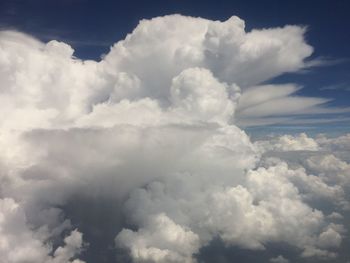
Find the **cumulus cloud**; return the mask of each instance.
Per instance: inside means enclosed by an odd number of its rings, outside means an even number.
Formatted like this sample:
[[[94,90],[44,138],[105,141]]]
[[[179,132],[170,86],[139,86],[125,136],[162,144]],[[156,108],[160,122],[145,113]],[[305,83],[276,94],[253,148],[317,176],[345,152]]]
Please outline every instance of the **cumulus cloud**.
[[[325,211],[314,203],[318,200],[329,200],[346,205],[348,163],[341,156],[313,154],[346,145],[347,136],[332,139],[322,136],[313,139],[302,133],[296,136],[286,135],[254,143],[236,124],[255,123],[257,119],[282,118],[291,115],[340,111],[323,106],[329,99],[294,96],[300,88],[294,84],[261,84],[285,72],[296,72],[308,66],[304,60],[312,54],[312,47],[304,42],[305,28],[296,26],[246,31],[242,20],[235,16],[223,22],[175,15],[140,21],[134,31],[112,46],[110,51],[99,62],[79,60],[73,56],[74,51],[69,45],[53,40],[45,44],[21,32],[0,31],[0,63],[1,101],[0,144],[0,257],[9,263],[36,262],[52,263],[83,262],[76,258],[81,253],[83,259],[86,248],[79,228],[90,224],[87,216],[94,213],[92,204],[87,211],[81,211],[79,202],[93,203],[100,207],[112,202],[119,211],[108,211],[116,232],[109,244],[127,251],[134,262],[196,262],[196,255],[215,238],[220,238],[226,246],[257,250],[269,249],[267,245],[282,242],[298,249],[303,257],[335,257],[345,234],[342,218],[341,211]],[[289,153],[307,151],[308,157],[297,165],[294,158],[275,158],[267,153],[279,152]],[[90,239],[106,234],[101,232],[104,215],[100,221],[86,230]],[[278,256],[271,262],[287,262],[282,256]]]
[[[320,134],[316,139],[319,144],[323,146],[322,147],[328,150],[336,152],[343,151],[348,151],[350,148],[350,134],[348,133],[349,134],[342,135],[338,137],[329,138],[324,134]]]
[[[198,250],[199,246],[199,241],[198,236],[189,230],[187,230],[176,224],[164,214],[159,214],[150,219],[150,222],[146,222],[145,228],[139,229],[137,233],[127,229],[122,230],[118,235],[116,241],[118,245],[131,249],[131,254],[135,262],[193,262],[192,258],[192,254]]]
[[[328,154],[316,156],[313,156],[307,159],[305,166],[311,170],[319,175],[322,179],[330,184],[337,185],[341,185],[348,188],[349,187],[350,179],[349,180],[350,165],[346,162],[338,158],[332,154],[328,153]]]
[[[82,246],[82,234],[76,230],[72,231],[71,234],[64,239],[65,245],[54,250],[53,256],[49,256],[52,252],[52,246],[45,242],[45,226],[35,232],[27,223],[26,216],[24,211],[20,204],[16,203],[13,199],[5,198],[0,200],[0,255],[2,262],[15,263],[25,262],[32,263],[40,262],[47,263],[83,263],[83,261],[74,258],[79,253]]]
[[[289,263],[290,261],[282,256],[283,255],[280,255],[276,257],[270,259],[270,262],[275,263]]]
[[[298,187],[302,188],[298,182],[293,182],[302,171],[288,169],[286,164],[281,163],[280,165],[250,171],[247,176],[246,181],[236,186],[224,185],[214,177],[201,182],[197,176],[181,174],[165,181],[151,183],[147,188],[134,191],[126,204],[127,214],[131,215],[131,223],[141,225],[160,213],[164,212],[179,224],[190,229],[198,236],[201,246],[205,245],[212,239],[218,236],[228,245],[251,249],[265,249],[265,244],[269,242],[284,242],[304,250],[303,256],[315,256],[310,251],[318,251],[326,255],[334,255],[334,253],[327,250],[339,246],[342,238],[342,232],[328,223],[323,213],[310,207],[307,203],[303,201],[304,198]],[[142,242],[145,230],[142,228],[132,236],[135,243]],[[117,237],[117,244],[126,239],[126,233],[132,234],[127,230],[123,230]],[[322,193],[315,182],[309,181],[309,185],[318,189],[306,189],[307,192]],[[191,260],[190,256],[196,252],[197,247],[195,247],[187,260]],[[123,245],[130,243],[128,238]],[[134,253],[134,245],[130,249]],[[334,189],[335,193],[340,189]],[[152,229],[156,226],[148,226]],[[148,248],[153,248],[150,244]]]
[[[257,147],[259,147],[262,152],[271,151],[280,151],[284,152],[293,151],[316,151],[320,150],[320,146],[314,139],[309,137],[305,133],[301,133],[295,136],[287,134],[288,135],[275,136],[266,140],[261,140],[256,142]]]

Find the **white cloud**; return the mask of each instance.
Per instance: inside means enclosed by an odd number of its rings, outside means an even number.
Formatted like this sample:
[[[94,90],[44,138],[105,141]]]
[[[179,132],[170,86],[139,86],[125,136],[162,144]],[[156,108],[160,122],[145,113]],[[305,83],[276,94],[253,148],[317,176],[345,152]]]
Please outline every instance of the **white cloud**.
[[[84,263],[84,262],[78,259],[72,260],[71,262],[71,259],[76,256],[75,255],[80,253],[83,245],[82,236],[82,234],[76,230],[74,230],[64,240],[65,245],[62,247],[58,247],[55,251],[53,255],[53,258],[49,260],[49,263],[65,263],[69,262],[76,263]]]
[[[6,198],[7,199],[0,199],[0,256],[3,261],[11,263],[28,262],[42,262],[47,256],[48,250],[41,241],[36,238],[33,233],[26,224],[24,212],[14,200]]]
[[[70,236],[66,237],[64,240],[66,246],[57,248],[51,257],[52,247],[43,237],[39,235],[41,231],[33,231],[27,224],[25,213],[20,204],[16,203],[13,199],[6,198],[4,199],[0,199],[0,255],[2,262],[11,263],[25,263],[23,262],[34,263],[40,262],[47,263],[83,263],[83,261],[73,259],[79,252],[82,246],[82,234],[76,230],[71,232]]]
[[[238,111],[241,111],[249,107],[263,103],[269,102],[269,100],[272,104],[274,100],[285,97],[294,93],[301,88],[295,85],[291,84],[286,84],[282,85],[262,85],[249,88],[245,90],[240,99]]]
[[[301,171],[290,170],[284,163],[279,165],[268,169],[262,168],[249,172],[245,185],[232,186],[224,185],[214,177],[203,180],[200,175],[181,174],[168,178],[164,181],[151,183],[147,188],[134,191],[126,204],[130,219],[133,224],[142,225],[141,232],[148,231],[143,224],[147,219],[163,212],[177,224],[190,229],[194,234],[198,235],[201,246],[205,245],[213,238],[218,236],[228,245],[252,249],[264,249],[267,242],[285,242],[306,251],[312,249],[326,253],[334,253],[327,250],[339,246],[342,239],[342,231],[333,229],[331,225],[327,225],[326,219],[321,211],[313,209],[304,202],[297,187],[292,181],[294,176]],[[126,246],[132,241],[119,242],[124,240],[123,236],[131,231],[123,230],[117,238],[119,245]],[[188,260],[191,260],[191,253],[188,253]]]
[[[23,33],[8,31],[0,32],[0,79],[1,85],[0,160],[0,226],[1,232],[0,255],[11,263],[34,262],[56,263],[81,262],[74,258],[83,250],[82,234],[75,229],[62,241],[64,245],[53,251],[49,244],[65,230],[73,228],[64,212],[71,202],[80,199],[113,202],[125,205],[124,217],[133,224],[134,230],[125,229],[115,238],[118,246],[128,249],[135,262],[195,262],[193,254],[219,236],[226,245],[254,249],[265,249],[268,243],[285,242],[301,250],[304,256],[334,257],[343,237],[342,226],[331,223],[332,219],[313,207],[311,199],[323,199],[346,202],[344,186],[349,165],[336,157],[311,157],[304,162],[307,169],[295,169],[277,159],[265,167],[257,167],[266,161],[260,156],[268,151],[317,151],[346,145],[347,137],[335,139],[320,137],[315,140],[303,134],[296,136],[285,135],[268,141],[253,144],[244,131],[234,124],[273,116],[276,120],[292,114],[319,113],[339,110],[325,107],[326,99],[294,96],[299,87],[293,84],[279,85],[262,85],[261,83],[286,72],[296,72],[308,66],[303,60],[312,54],[312,49],[304,40],[305,29],[297,26],[269,29],[245,31],[243,21],[235,16],[224,22],[174,15],[141,21],[134,31],[123,40],[116,43],[101,61],[83,61],[73,57],[73,50],[69,45],[53,40],[45,44]],[[335,178],[329,177],[332,170],[337,170]],[[317,176],[309,174],[309,170],[317,171]]]
[[[135,262],[193,262],[191,255],[199,250],[199,244],[198,236],[189,230],[187,230],[176,224],[164,214],[158,214],[151,218],[146,224],[145,228],[140,228],[136,233],[130,230],[125,229],[120,232],[116,240],[117,244],[119,244],[123,247],[130,249],[130,252]]]
[[[333,138],[329,138],[323,134],[324,135],[321,134],[316,138],[318,143],[324,148],[329,150],[338,151],[348,151],[350,148],[350,134],[341,135],[341,136]]]
[[[285,258],[281,255],[278,256],[270,259],[269,261],[273,263],[289,263],[289,260]]]
[[[305,163],[306,167],[315,173],[327,183],[333,185],[338,185],[349,188],[350,184],[350,180],[349,176],[350,169],[350,165],[346,162],[329,153],[317,156],[313,156],[308,158]]]
[[[255,143],[263,152],[270,151],[283,151],[281,152],[290,151],[316,151],[320,150],[320,147],[315,139],[308,137],[305,133],[301,133],[295,136],[286,134],[287,135],[275,136],[267,140],[260,140]]]

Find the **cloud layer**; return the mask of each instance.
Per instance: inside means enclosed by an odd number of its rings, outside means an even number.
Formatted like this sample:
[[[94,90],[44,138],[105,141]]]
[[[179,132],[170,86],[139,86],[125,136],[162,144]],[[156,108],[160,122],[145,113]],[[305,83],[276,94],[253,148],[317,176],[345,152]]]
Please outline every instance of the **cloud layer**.
[[[349,165],[345,158],[350,140],[347,135],[337,138],[284,135],[254,142],[237,125],[254,125],[283,119],[287,116],[317,113],[341,112],[347,109],[331,109],[323,105],[329,99],[294,96],[300,88],[294,84],[273,85],[261,84],[286,72],[296,72],[306,67],[305,59],[311,55],[312,49],[304,40],[305,29],[297,26],[245,31],[243,21],[235,16],[224,22],[174,15],[141,21],[134,31],[115,44],[99,62],[79,60],[73,56],[74,51],[69,45],[55,40],[43,43],[27,35],[12,31],[0,31],[0,53],[1,113],[4,117],[0,123],[0,258],[9,263],[78,263],[95,243],[93,239],[104,238],[104,219],[109,218],[115,235],[105,249],[124,250],[134,262],[195,262],[202,249],[218,238],[227,246],[252,250],[266,250],[270,244],[283,243],[296,249],[299,257],[335,258],[345,236],[345,226],[339,221],[348,207]],[[80,209],[83,203],[91,203],[98,207],[114,204],[117,211],[107,211],[94,224],[88,218],[97,216],[93,206],[85,210]],[[270,258],[270,262],[289,262],[284,255],[277,254]],[[332,212],[319,205],[323,202],[332,204]],[[86,234],[79,231],[87,225]]]

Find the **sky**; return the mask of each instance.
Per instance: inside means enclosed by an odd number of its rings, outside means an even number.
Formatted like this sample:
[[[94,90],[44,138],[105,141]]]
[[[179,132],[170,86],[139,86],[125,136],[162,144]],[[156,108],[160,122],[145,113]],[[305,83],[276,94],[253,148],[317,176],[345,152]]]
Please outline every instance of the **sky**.
[[[143,1],[135,2],[67,0],[55,1],[4,1],[0,2],[0,166],[0,263],[230,263],[308,263],[319,262],[350,263],[349,243],[350,221],[350,128],[349,81],[348,16],[350,4],[345,1],[299,1]]]
[[[309,1],[222,1],[146,1],[104,1],[78,0],[49,1],[35,0],[27,1],[15,0],[8,1],[4,0],[0,2],[0,27],[6,29],[12,29],[30,34],[44,41],[48,41],[54,39],[66,42],[74,48],[76,58],[99,60],[110,48],[115,42],[122,39],[133,30],[140,20],[175,13],[214,20],[224,20],[236,14],[245,21],[247,31],[256,28],[278,27],[290,24],[307,26],[306,41],[315,49],[309,60],[316,59],[322,61],[319,66],[310,68],[302,72],[281,75],[267,81],[271,83],[281,83],[292,82],[305,87],[297,93],[308,96],[325,97],[329,99],[328,105],[339,107],[349,107],[349,90],[350,52],[347,44],[350,40],[348,32],[349,24],[348,14],[350,10],[350,4],[346,1],[320,1],[316,3]],[[308,122],[310,133],[315,126],[322,130],[329,130],[329,124],[322,125],[324,119],[333,119],[334,133],[338,130],[349,131],[349,113],[343,113],[334,115],[324,115],[321,122]],[[269,128],[278,132],[281,128],[273,125]],[[249,129],[255,135],[255,129]]]

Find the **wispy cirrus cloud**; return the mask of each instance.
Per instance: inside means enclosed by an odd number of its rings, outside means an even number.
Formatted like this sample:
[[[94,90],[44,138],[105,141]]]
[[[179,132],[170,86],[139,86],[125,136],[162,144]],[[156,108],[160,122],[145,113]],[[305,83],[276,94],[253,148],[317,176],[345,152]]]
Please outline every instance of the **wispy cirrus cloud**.
[[[339,83],[337,84],[325,86],[320,88],[320,90],[337,90],[350,91],[350,84],[348,83]]]

